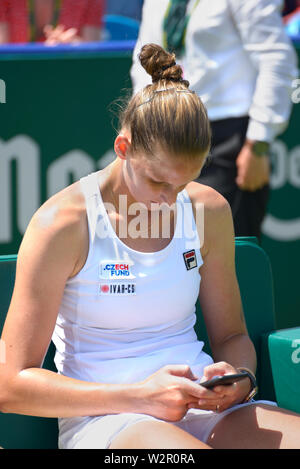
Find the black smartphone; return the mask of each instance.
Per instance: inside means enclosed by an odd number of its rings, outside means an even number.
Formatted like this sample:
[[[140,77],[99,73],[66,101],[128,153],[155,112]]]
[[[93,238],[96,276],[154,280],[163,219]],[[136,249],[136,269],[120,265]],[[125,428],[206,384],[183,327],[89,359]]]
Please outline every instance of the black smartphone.
[[[211,379],[207,381],[198,383],[202,386],[208,389],[212,388],[219,385],[230,385],[236,382],[248,377],[246,373],[238,373],[236,374],[229,374],[221,376],[215,376]]]

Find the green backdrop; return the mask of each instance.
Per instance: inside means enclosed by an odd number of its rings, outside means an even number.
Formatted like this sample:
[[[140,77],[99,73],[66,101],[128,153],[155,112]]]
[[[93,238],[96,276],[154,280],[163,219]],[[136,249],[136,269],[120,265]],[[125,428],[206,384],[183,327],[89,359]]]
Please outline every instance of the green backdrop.
[[[116,121],[109,109],[111,103],[130,90],[131,84],[129,74],[133,42],[89,44],[77,47],[63,46],[46,50],[41,45],[34,45],[25,47],[9,46],[0,49],[0,254],[11,254],[16,253],[29,220],[34,212],[44,200],[73,181],[88,173],[104,166],[114,157],[112,152]],[[300,301],[299,280],[300,250],[300,150],[299,133],[300,111],[300,81],[294,93],[294,108],[289,128],[275,143],[273,150],[272,190],[267,218],[264,223],[262,245],[270,256],[274,275],[277,328],[299,326]]]

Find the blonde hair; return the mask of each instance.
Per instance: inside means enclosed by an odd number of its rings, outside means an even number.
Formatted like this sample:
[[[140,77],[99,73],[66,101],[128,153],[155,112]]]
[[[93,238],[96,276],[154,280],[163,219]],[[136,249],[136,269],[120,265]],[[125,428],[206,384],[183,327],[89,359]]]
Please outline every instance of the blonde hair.
[[[211,130],[206,110],[200,98],[193,91],[189,90],[189,82],[182,77],[182,69],[176,62],[175,54],[168,53],[161,47],[155,44],[147,44],[142,47],[139,57],[142,67],[152,76],[152,84],[147,86],[131,98],[121,116],[120,126],[129,130],[131,135],[132,152],[142,151],[148,155],[153,154],[157,145],[174,155],[183,155],[193,157],[208,153],[211,143]]]

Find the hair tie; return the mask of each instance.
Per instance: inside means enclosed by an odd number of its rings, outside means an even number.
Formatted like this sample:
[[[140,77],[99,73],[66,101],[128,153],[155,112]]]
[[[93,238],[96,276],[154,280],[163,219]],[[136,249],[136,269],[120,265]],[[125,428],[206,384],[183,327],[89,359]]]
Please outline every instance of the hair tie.
[[[162,72],[163,71],[167,70],[167,69],[172,67],[176,65],[176,61],[174,60],[171,64],[167,65],[161,67]]]

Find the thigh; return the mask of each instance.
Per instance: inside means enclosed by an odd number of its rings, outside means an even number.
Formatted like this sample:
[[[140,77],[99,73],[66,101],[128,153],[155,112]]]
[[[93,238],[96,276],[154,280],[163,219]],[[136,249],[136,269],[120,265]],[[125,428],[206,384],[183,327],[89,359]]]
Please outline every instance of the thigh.
[[[129,448],[133,449],[211,449],[210,447],[175,425],[174,424],[161,421],[143,421],[130,426],[123,430],[117,435],[113,439],[109,448],[112,449],[125,449]]]
[[[300,448],[300,442],[299,438],[300,430],[300,414],[298,414],[265,404],[256,404],[240,408],[224,417],[214,428],[207,442],[211,447],[221,449],[261,449]]]

